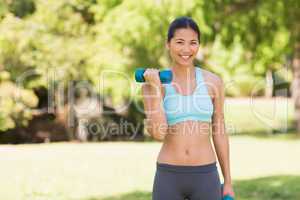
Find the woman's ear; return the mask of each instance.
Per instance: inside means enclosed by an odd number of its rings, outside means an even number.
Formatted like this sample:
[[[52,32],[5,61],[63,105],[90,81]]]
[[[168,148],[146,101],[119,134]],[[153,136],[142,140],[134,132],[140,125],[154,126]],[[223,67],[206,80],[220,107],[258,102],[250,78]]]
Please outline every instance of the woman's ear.
[[[166,49],[169,50],[170,48],[170,44],[171,43],[167,42],[165,44]]]

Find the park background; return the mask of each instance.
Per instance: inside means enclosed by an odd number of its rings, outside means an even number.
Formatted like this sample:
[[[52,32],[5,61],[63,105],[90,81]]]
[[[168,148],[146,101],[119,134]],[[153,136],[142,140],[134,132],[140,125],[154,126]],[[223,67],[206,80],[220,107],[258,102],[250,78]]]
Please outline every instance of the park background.
[[[201,47],[195,64],[219,75],[224,80],[226,93],[225,108],[226,131],[230,135],[232,176],[237,200],[300,200],[300,23],[300,1],[294,0],[105,0],[0,0],[0,183],[0,199],[11,200],[42,200],[46,199],[57,200],[150,200],[155,168],[155,162],[161,143],[153,140],[144,130],[144,113],[139,84],[134,81],[134,71],[139,67],[153,67],[161,69],[168,67],[170,62],[165,46],[168,24],[178,16],[190,16],[198,23],[201,31]]]

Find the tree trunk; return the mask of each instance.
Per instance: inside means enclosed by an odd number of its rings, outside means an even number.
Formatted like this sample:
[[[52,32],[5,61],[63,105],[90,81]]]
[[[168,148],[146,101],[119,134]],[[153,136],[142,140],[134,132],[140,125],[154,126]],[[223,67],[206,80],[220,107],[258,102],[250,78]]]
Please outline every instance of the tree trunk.
[[[265,97],[268,98],[272,98],[273,96],[273,79],[272,70],[270,69],[268,69],[266,73],[266,82],[265,93]]]
[[[300,41],[297,41],[295,45],[293,58],[292,62],[293,74],[293,84],[292,95],[294,102],[295,111],[296,129],[299,136],[300,134]]]

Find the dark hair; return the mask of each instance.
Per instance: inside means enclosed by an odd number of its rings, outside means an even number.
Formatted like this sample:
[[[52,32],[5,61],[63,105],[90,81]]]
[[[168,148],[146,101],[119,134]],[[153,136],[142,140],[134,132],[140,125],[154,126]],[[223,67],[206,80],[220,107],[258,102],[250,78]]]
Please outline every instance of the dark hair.
[[[198,40],[200,43],[200,32],[199,28],[197,24],[192,18],[188,17],[178,17],[170,24],[168,32],[167,41],[170,42],[170,41],[174,36],[175,32],[177,29],[186,28],[190,28],[195,31],[198,35]]]

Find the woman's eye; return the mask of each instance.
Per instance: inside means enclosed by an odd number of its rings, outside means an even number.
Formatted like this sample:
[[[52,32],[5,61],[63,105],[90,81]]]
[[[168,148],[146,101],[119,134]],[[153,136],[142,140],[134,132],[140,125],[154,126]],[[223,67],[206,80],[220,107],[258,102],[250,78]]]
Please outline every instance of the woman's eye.
[[[183,44],[183,42],[177,41],[179,42],[175,42],[178,44]]]

